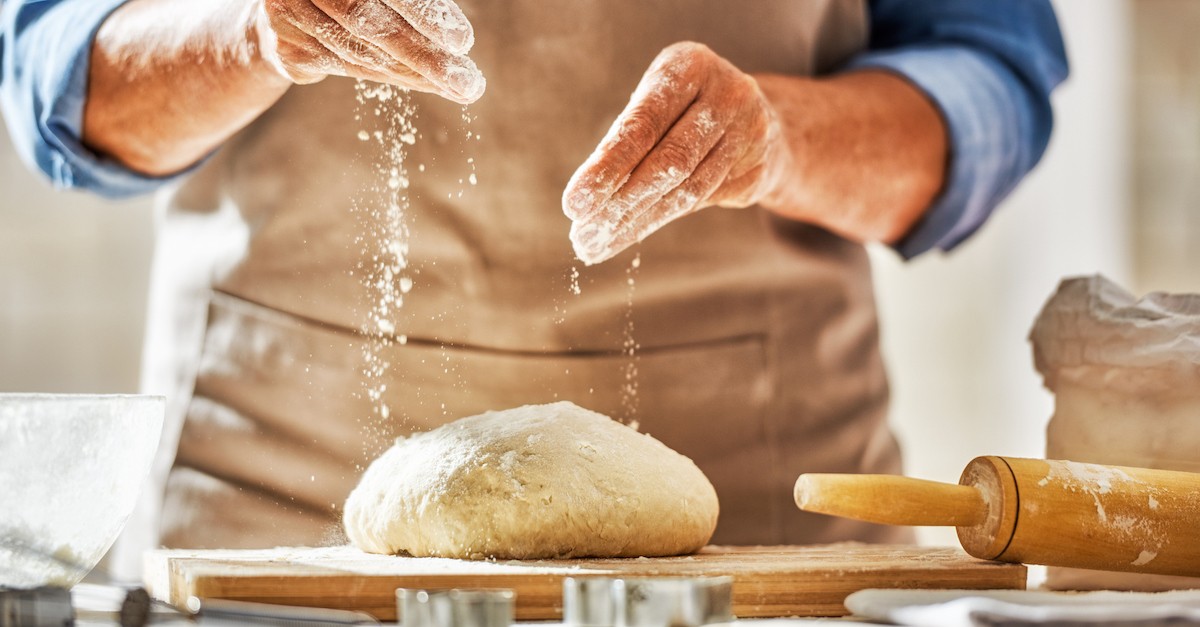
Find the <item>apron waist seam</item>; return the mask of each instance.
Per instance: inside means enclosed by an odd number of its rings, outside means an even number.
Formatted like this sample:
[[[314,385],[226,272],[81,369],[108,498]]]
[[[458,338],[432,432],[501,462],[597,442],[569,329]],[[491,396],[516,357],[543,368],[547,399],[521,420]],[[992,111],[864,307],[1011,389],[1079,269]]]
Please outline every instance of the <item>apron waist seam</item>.
[[[477,353],[523,357],[553,357],[569,359],[576,358],[583,359],[601,357],[624,357],[629,355],[628,349],[539,350],[502,348],[427,338],[405,336],[404,344],[454,351],[467,351]],[[383,341],[392,344],[399,344],[396,336],[372,334],[276,308],[214,287],[213,292],[215,296],[234,299],[291,319],[300,324],[315,327],[325,331],[349,337],[359,342]],[[746,342],[765,342],[770,333],[765,331],[674,343],[669,345],[655,346],[638,345],[637,354],[648,356],[675,351]]]

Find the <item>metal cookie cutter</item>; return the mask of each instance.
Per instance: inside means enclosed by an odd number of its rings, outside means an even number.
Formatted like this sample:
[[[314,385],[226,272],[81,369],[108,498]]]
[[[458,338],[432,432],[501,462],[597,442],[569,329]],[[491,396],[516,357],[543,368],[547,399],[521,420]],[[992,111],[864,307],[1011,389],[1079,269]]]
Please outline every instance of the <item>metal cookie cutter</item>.
[[[453,590],[433,591],[410,589],[396,589],[398,623],[404,627],[509,627],[513,624],[515,592],[511,590]]]
[[[568,627],[694,627],[732,622],[732,577],[700,577],[696,578],[568,578],[564,580],[563,597],[564,624]]]

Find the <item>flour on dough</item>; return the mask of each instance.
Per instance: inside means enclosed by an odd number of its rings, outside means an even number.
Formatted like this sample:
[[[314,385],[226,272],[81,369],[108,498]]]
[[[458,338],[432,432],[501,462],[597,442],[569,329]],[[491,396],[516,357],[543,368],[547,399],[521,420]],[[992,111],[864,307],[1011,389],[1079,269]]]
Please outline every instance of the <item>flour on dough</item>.
[[[488,413],[458,420],[428,432],[401,439],[371,465],[345,504],[345,528],[353,544],[366,552],[479,559],[539,559],[543,558],[660,556],[693,553],[708,543],[717,522],[718,502],[714,488],[693,462],[650,436],[566,401]]]

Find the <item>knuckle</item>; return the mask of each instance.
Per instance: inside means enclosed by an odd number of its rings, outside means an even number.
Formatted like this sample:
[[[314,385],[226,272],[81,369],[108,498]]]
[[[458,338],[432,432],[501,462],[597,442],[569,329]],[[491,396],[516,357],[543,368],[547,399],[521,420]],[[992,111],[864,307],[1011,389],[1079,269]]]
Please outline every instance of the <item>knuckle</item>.
[[[630,143],[634,146],[650,146],[658,140],[652,113],[644,108],[637,108],[623,122],[619,136],[621,145],[631,148]]]
[[[708,75],[706,83],[707,87],[714,96],[728,108],[744,111],[758,106],[761,94],[756,80],[751,76],[730,65],[722,65],[719,70]]]

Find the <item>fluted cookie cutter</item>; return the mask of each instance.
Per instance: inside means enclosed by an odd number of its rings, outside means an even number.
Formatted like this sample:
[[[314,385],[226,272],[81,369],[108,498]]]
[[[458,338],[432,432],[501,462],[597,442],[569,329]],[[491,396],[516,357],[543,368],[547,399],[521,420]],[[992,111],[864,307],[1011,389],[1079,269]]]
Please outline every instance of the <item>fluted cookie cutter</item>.
[[[476,590],[456,589],[434,590],[396,589],[398,623],[403,627],[510,627],[514,621],[514,608],[515,592],[511,590]]]
[[[565,578],[563,586],[563,613],[565,627],[695,627],[732,622],[732,577],[727,577],[667,578]]]

